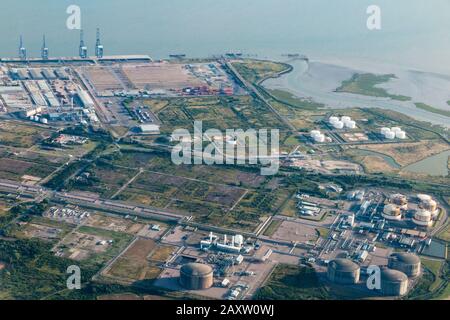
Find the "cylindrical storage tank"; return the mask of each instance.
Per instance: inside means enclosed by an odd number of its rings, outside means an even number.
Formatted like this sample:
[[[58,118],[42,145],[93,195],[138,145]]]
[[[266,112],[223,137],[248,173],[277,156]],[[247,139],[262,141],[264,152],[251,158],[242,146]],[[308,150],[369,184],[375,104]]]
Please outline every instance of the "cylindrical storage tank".
[[[420,274],[421,264],[420,258],[414,254],[402,252],[403,253],[394,253],[390,255],[388,262],[388,268],[400,271],[404,273],[409,277],[416,277]]]
[[[182,266],[180,272],[180,284],[185,288],[189,290],[203,290],[212,287],[213,283],[213,269],[209,265],[197,263],[189,263]]]
[[[315,138],[314,137],[319,135],[322,133],[318,130],[312,130],[310,133],[311,137]]]
[[[382,128],[381,128],[380,132],[383,136],[387,135],[385,134],[391,131],[390,128],[384,127]]]
[[[390,199],[393,204],[401,206],[406,205],[408,202],[407,197],[405,195],[401,194],[395,194],[391,196]]]
[[[343,259],[339,258],[331,261],[328,265],[327,275],[329,280],[335,283],[340,284],[355,284],[359,282],[360,274],[360,266],[352,261],[348,259]]]
[[[341,119],[341,121],[345,123],[346,122],[347,122],[351,121],[351,117],[347,116],[342,116]]]
[[[422,202],[433,200],[432,199],[432,197],[430,195],[422,194],[418,194],[417,197],[421,203]]]
[[[420,209],[416,211],[412,220],[416,225],[421,226],[428,227],[432,225],[432,215],[430,211],[422,209]]]
[[[345,126],[350,129],[355,129],[356,127],[356,122],[351,120],[352,121],[349,121],[345,122]]]
[[[386,268],[381,269],[381,290],[383,295],[388,296],[401,296],[405,295],[408,291],[408,277],[403,272]]]
[[[320,143],[326,142],[325,141],[325,135],[321,134],[314,137],[315,142]]]
[[[397,134],[397,133],[402,132],[402,129],[398,127],[395,127],[391,128],[391,131]]]
[[[335,116],[331,116],[329,119],[329,123],[333,125],[335,123],[339,121],[339,118]]]
[[[391,140],[395,139],[396,133],[392,131],[390,131],[385,134],[385,138]]]
[[[437,202],[431,199],[423,202],[419,205],[420,207],[421,208],[428,211],[434,216],[436,216],[438,212],[437,209]]]
[[[334,122],[333,127],[336,129],[343,129],[344,127],[344,123],[341,121],[339,121],[335,123]]]
[[[404,140],[402,139],[406,139],[406,133],[403,131],[399,131],[401,132],[396,132],[396,138]]]
[[[388,204],[384,206],[384,207],[382,215],[385,219],[390,220],[401,220],[401,212],[400,208],[396,205],[392,204]]]

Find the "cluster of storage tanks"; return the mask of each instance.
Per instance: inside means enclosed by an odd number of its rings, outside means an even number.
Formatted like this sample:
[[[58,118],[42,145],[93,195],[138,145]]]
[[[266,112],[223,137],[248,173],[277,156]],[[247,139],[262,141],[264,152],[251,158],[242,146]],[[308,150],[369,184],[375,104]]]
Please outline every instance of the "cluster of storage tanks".
[[[318,130],[312,130],[310,133],[311,137],[314,141],[314,142],[318,143],[322,143],[326,141],[327,139],[327,137]]]
[[[30,116],[29,119],[30,121],[39,122],[43,124],[47,124],[48,123],[48,119],[43,117],[40,117],[37,115],[33,116]]]
[[[344,127],[350,129],[355,129],[356,127],[356,122],[351,119],[352,118],[347,116],[343,116],[340,118],[335,116],[331,116],[328,121],[330,125],[334,127],[336,129],[343,129]]]
[[[408,200],[406,196],[401,194],[395,194],[389,197],[389,203],[385,205],[383,209],[382,216],[387,220],[397,220],[397,221],[402,219],[402,210],[407,210],[408,208]]]
[[[421,265],[420,259],[417,255],[409,253],[392,253],[389,258],[387,267],[382,267],[380,277],[381,293],[386,296],[404,296],[408,291],[409,278],[414,278],[420,275]],[[339,259],[332,260],[328,265],[327,274],[329,280],[337,284],[346,285],[357,284],[360,279],[361,268],[358,264],[348,259]]]
[[[386,139],[391,140],[396,139],[400,139],[402,140],[407,138],[406,133],[405,131],[398,127],[389,128],[387,127],[382,127],[380,131],[381,135]]]
[[[431,196],[423,194],[417,195],[419,203],[419,209],[414,213],[413,221],[416,225],[421,226],[427,227],[431,226],[434,218],[438,215],[438,211],[437,202],[433,200]]]
[[[428,227],[432,225],[433,219],[437,217],[438,211],[437,201],[433,200],[431,196],[423,194],[417,195],[418,203],[418,209],[414,213],[412,220],[415,224],[419,226]],[[408,200],[406,196],[401,194],[394,194],[389,198],[389,202],[384,206],[383,211],[381,215],[387,220],[396,220],[398,221],[402,219],[402,211],[408,210]]]

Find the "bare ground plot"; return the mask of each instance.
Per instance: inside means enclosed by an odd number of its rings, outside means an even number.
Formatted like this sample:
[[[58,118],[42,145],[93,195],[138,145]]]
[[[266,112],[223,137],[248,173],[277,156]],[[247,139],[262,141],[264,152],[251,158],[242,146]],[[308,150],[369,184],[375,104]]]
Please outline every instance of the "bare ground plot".
[[[151,63],[153,64],[132,65],[128,64],[122,66],[122,73],[132,82],[136,88],[143,89],[163,89],[168,90],[173,89],[177,90],[189,87],[197,87],[207,85],[206,82],[201,81],[188,72],[183,64],[160,63]]]
[[[360,148],[366,149],[385,154],[391,157],[399,164],[403,167],[421,160],[433,155],[438,154],[449,149],[449,146],[445,143],[438,140],[428,140],[424,141],[408,143],[391,144],[381,145],[365,145]]]
[[[86,67],[81,70],[83,74],[93,86],[97,92],[108,91],[113,91],[124,90],[124,88],[119,80],[113,73],[110,67],[102,67],[97,66],[93,67]]]
[[[21,227],[17,232],[14,232],[14,236],[21,238],[25,238],[28,239],[35,238],[47,241],[52,241],[60,239],[63,233],[63,230],[58,228],[49,226],[32,223],[27,223]]]
[[[136,234],[145,226],[142,224],[133,222],[133,221],[122,219],[124,218],[113,217],[100,214],[92,214],[88,219],[84,225],[94,227],[104,229],[116,232],[121,232],[131,234]]]
[[[77,261],[88,261],[94,263],[102,263],[118,254],[130,241],[132,237],[129,235],[106,230],[98,229],[91,227],[83,226],[64,237],[54,248],[55,255],[71,259]]]
[[[295,222],[284,221],[277,230],[272,236],[273,239],[276,239],[288,241],[293,241],[303,243],[316,241],[318,237],[318,232],[315,227]]]
[[[132,283],[138,281],[147,281],[155,279],[162,271],[157,264],[166,261],[169,256],[171,255],[175,248],[170,246],[159,246],[152,240],[148,239],[138,238],[113,264],[104,271],[103,276],[111,277],[123,282]]]

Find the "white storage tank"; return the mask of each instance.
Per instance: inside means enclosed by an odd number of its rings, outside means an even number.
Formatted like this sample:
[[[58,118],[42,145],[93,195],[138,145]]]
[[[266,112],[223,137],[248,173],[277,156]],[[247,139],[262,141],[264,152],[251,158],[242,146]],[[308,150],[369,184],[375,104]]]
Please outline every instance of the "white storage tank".
[[[321,134],[318,134],[320,135],[316,135],[314,138],[314,141],[318,143],[322,143],[325,142],[325,137],[326,139],[325,135]]]
[[[402,132],[402,129],[399,127],[392,127],[391,130],[392,131],[395,133]]]
[[[319,130],[312,130],[310,133],[311,137],[315,138],[314,137],[321,134]]]
[[[432,200],[432,197],[430,195],[424,194],[418,194],[417,197],[420,202],[424,202],[427,201]]]
[[[384,136],[389,132],[391,131],[390,128],[386,127],[382,127],[384,128],[381,128],[380,133]]]
[[[391,140],[395,139],[396,135],[396,133],[392,131],[390,131],[385,134],[385,138]]]
[[[343,129],[344,127],[344,123],[341,121],[339,121],[335,123],[334,122],[333,127],[336,129]]]
[[[437,206],[437,202],[432,199],[425,201],[423,201],[419,206],[422,208],[429,211],[434,215],[438,213]]]
[[[384,207],[382,215],[385,219],[390,220],[401,220],[402,216],[401,217],[401,212],[400,208],[396,205],[392,204],[388,204],[384,206]]]
[[[329,119],[329,123],[332,125],[340,120],[339,119],[339,118],[335,116],[331,116]]]
[[[342,116],[341,119],[341,121],[345,123],[346,122],[348,122],[352,120],[351,117],[347,116]]]
[[[402,139],[406,139],[406,133],[403,131],[399,131],[397,132],[396,133],[396,138],[404,140]]]
[[[356,122],[352,120],[345,122],[345,126],[350,129],[355,129],[356,127]]]
[[[420,209],[416,211],[412,220],[416,225],[426,227],[430,227],[432,224],[432,215],[430,211],[422,209]]]

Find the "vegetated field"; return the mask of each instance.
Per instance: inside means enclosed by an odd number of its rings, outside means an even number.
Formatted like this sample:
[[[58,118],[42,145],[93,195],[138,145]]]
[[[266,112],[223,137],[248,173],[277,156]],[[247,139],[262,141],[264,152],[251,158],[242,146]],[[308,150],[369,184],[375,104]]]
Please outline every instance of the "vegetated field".
[[[281,224],[283,222],[280,220],[272,220],[268,227],[265,230],[263,234],[263,235],[268,236],[272,236],[277,230]]]
[[[441,261],[421,258],[422,264],[426,270],[412,291],[408,294],[407,299],[448,299],[450,296],[450,289],[449,280],[450,266],[449,261]]]
[[[389,94],[385,89],[377,87],[377,85],[385,83],[397,77],[393,74],[377,75],[368,73],[362,74],[355,73],[349,80],[343,81],[340,87],[336,89],[336,92],[343,92],[364,95],[369,96],[390,98],[394,100],[405,101],[411,100],[411,98],[406,96],[399,95]]]
[[[365,173],[394,173],[399,171],[389,164],[382,156],[372,155],[362,155],[358,154],[357,150],[351,149],[345,150],[345,154],[351,157],[355,162],[359,163],[363,166]]]
[[[426,141],[391,144],[369,145],[361,145],[360,149],[366,149],[385,154],[393,158],[397,163],[403,167],[421,160],[433,155],[438,154],[449,149],[448,144],[437,140],[424,140]]]
[[[236,227],[242,230],[253,230],[260,222],[261,218],[272,214],[278,210],[293,191],[285,186],[282,179],[278,178],[261,176],[259,170],[227,166],[183,165],[177,166],[172,163],[169,155],[155,152],[140,152],[129,150],[106,155],[85,170],[91,175],[86,179],[78,179],[85,175],[82,173],[71,182],[69,189],[94,192],[106,197],[113,195],[139,172],[138,168],[142,169],[141,173],[114,198],[118,200],[141,204],[194,216],[194,221],[221,226]]]
[[[54,131],[40,127],[32,125],[24,124],[23,122],[15,121],[2,121],[0,124],[0,145],[10,146],[12,147],[29,148],[33,146],[50,137]]]
[[[11,207],[12,206],[8,203],[9,202],[0,198],[0,217],[7,215]]]
[[[5,269],[0,272],[0,299],[39,300],[50,296],[56,293],[67,289],[67,275],[66,271],[69,266],[75,264],[71,260],[55,257],[51,251],[52,244],[36,240],[24,240],[10,241],[0,240],[0,261],[7,261]],[[83,274],[83,279],[90,279],[99,268],[91,265],[87,265],[81,262],[79,265]]]
[[[123,186],[135,176],[138,174],[139,170],[113,166],[105,162],[99,160],[92,164],[79,176],[75,178],[76,190],[92,192],[97,194],[104,198],[110,198]],[[87,179],[82,177],[86,174],[90,176]]]
[[[48,156],[42,153],[27,151],[17,151],[13,152],[12,150],[0,147],[0,178],[18,181],[28,181],[37,182],[51,174],[69,159],[65,157],[60,157]]]
[[[107,277],[111,277],[117,280],[127,283],[133,283],[137,281],[150,281],[156,279],[162,270],[157,264],[166,261],[175,248],[168,246],[160,246],[150,239],[138,238],[110,267],[106,269],[103,275]]]
[[[310,267],[285,265],[280,264],[276,267],[267,283],[261,288],[257,292],[253,298],[257,300],[325,300],[334,298],[327,287],[321,284],[314,269]]]
[[[437,108],[431,106],[424,103],[415,103],[416,107],[420,109],[424,110],[441,115],[448,117],[450,117],[450,111]]]
[[[312,130],[316,127],[315,122],[320,119],[325,117],[325,116],[329,111],[321,109],[324,106],[308,99],[300,99],[292,97],[289,99],[285,99],[286,95],[290,95],[289,93],[285,93],[278,90],[277,91],[267,90],[273,96],[266,95],[273,107],[294,126],[299,130],[304,132]],[[275,96],[275,99],[271,98]]]
[[[145,100],[141,101],[140,105],[145,106],[150,109],[153,113],[157,113],[159,112],[170,104],[170,101],[167,99],[143,99]]]
[[[193,125],[194,121],[202,121],[203,130],[212,129],[217,129],[223,132],[228,129],[268,129],[274,128],[279,129],[285,129],[284,125],[273,113],[269,108],[257,100],[250,96],[235,96],[231,97],[212,97],[190,98],[179,98],[169,100],[170,104],[156,114],[163,123],[161,129],[163,133],[170,134],[176,129],[186,129],[193,133]]]
[[[54,242],[60,240],[73,230],[75,226],[67,223],[52,220],[39,216],[33,216],[29,221],[25,223],[20,226],[13,226],[9,232],[11,236],[16,237],[14,238],[32,239],[32,238],[39,239],[46,241],[50,241]]]
[[[253,83],[257,83],[262,80],[271,77],[277,76],[279,73],[287,71],[291,68],[288,64],[278,62],[263,60],[249,60],[237,61],[233,62],[233,65],[238,72],[247,80]]]
[[[447,242],[450,242],[450,225],[448,225],[445,230],[444,230],[437,235],[438,238],[443,240]]]

